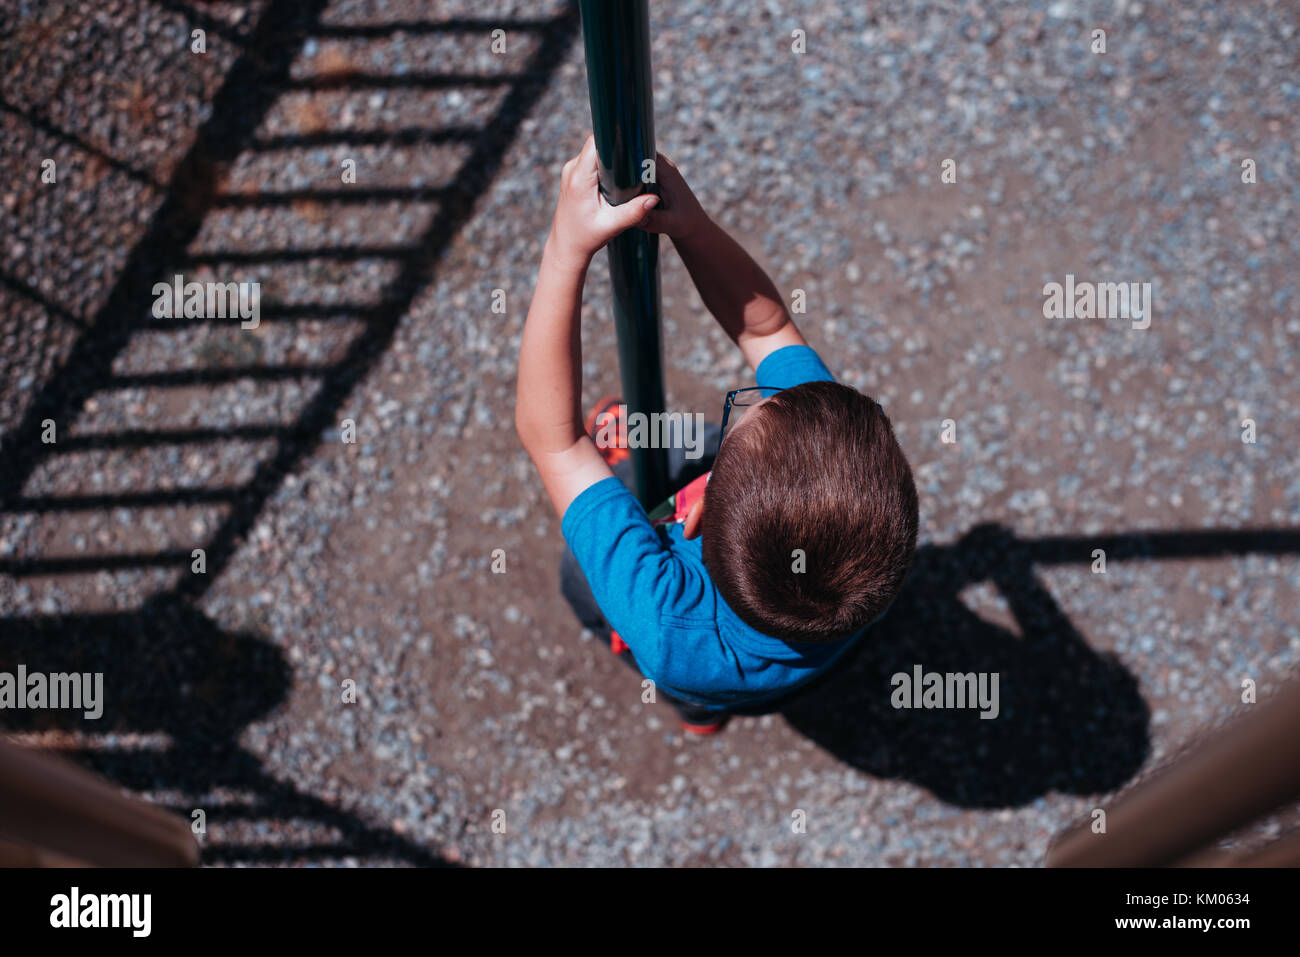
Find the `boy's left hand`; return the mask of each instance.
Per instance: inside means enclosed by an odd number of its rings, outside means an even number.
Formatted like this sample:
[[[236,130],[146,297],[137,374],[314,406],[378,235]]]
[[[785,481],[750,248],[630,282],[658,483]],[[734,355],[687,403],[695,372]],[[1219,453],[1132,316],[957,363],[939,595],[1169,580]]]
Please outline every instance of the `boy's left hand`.
[[[595,253],[617,235],[643,222],[659,198],[654,195],[639,197],[617,206],[611,206],[600,193],[598,183],[599,176],[594,136],[589,135],[580,153],[563,165],[560,195],[553,221],[550,238],[556,255],[566,262],[584,268]]]

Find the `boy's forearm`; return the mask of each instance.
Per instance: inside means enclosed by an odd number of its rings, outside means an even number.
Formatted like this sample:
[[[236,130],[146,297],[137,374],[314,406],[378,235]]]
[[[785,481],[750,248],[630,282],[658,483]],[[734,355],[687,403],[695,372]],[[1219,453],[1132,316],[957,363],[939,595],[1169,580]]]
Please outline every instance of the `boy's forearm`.
[[[530,453],[546,453],[564,451],[583,435],[581,409],[581,351],[580,328],[581,297],[588,263],[563,256],[556,247],[552,237],[548,237],[541,262],[537,284],[522,334],[517,387],[515,422],[521,440]]]
[[[674,244],[706,306],[732,340],[740,344],[744,338],[771,335],[792,322],[784,303],[771,279],[735,239],[706,215],[702,215],[700,223],[686,236],[674,239]]]

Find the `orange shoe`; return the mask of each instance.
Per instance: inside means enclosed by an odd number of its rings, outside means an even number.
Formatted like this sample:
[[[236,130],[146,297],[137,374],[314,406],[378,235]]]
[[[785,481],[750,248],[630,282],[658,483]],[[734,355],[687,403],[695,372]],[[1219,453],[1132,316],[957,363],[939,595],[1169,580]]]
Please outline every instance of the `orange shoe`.
[[[701,736],[707,736],[719,733],[726,725],[731,716],[727,715],[712,723],[706,724],[693,724],[681,719],[680,723],[682,730],[690,734]]]
[[[621,397],[607,396],[599,401],[588,416],[585,423],[586,432],[592,439],[607,464],[613,467],[628,458],[630,453],[627,447],[627,424],[623,417],[625,408]],[[596,437],[602,433],[607,437],[611,428],[610,415],[614,420],[612,424],[616,443],[611,446]]]

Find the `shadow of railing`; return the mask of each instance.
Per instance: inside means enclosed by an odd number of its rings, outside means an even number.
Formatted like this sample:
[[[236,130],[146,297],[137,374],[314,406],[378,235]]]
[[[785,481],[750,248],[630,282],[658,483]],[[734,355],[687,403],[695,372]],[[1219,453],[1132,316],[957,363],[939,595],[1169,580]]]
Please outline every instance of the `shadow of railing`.
[[[0,441],[0,516],[48,519],[69,515],[118,515],[148,508],[221,507],[214,532],[191,546],[73,555],[26,553],[0,555],[0,575],[17,579],[158,570],[170,576],[169,583],[126,611],[0,617],[0,669],[24,664],[30,672],[102,672],[111,694],[92,734],[162,733],[170,744],[155,750],[96,745],[66,753],[128,787],[196,796],[224,789],[252,794],[220,812],[230,819],[305,820],[331,830],[338,839],[309,845],[206,843],[204,860],[237,863],[380,856],[423,865],[444,863],[435,853],[273,778],[255,756],[237,744],[242,730],[285,700],[294,678],[281,650],[254,634],[223,631],[200,610],[198,602],[250,532],[271,495],[319,444],[347,396],[387,350],[403,317],[433,278],[439,257],[466,222],[573,39],[579,22],[572,7],[547,20],[467,19],[388,25],[323,25],[324,0],[272,0],[254,29],[229,30],[201,14],[241,50],[142,240],[134,247],[106,300],[57,372],[38,389],[22,418]],[[373,302],[354,305],[268,304],[260,317],[266,323],[340,319],[362,325],[335,362],[297,365],[242,365],[172,371],[113,371],[134,336],[160,328],[151,315],[154,284],[210,258],[228,266],[381,257],[396,269]],[[469,151],[445,187],[324,189],[228,194],[220,189],[221,173],[249,151],[350,143],[384,147],[461,142]],[[188,253],[211,213],[232,208],[274,212],[300,202],[339,202],[436,201],[437,213],[414,241],[377,247],[335,245],[252,252]],[[384,35],[399,28],[411,33],[527,31],[537,48],[517,73],[484,76],[459,72],[407,76],[336,76],[314,83],[293,78],[291,68],[309,37],[343,40]],[[329,130],[257,141],[254,135],[281,94],[297,90],[371,87],[449,90],[486,87],[504,89],[504,97],[484,126],[362,132]],[[91,398],[112,390],[206,389],[237,381],[304,380],[316,383],[310,398],[291,422],[169,428],[129,426],[108,434],[68,430]],[[244,482],[214,487],[170,481],[170,487],[73,494],[24,493],[38,470],[59,474],[63,455],[232,442],[263,442],[271,447]],[[86,723],[56,711],[6,713],[7,731],[86,730]],[[165,330],[235,325],[239,319],[180,318],[166,321]],[[189,574],[193,547],[206,551],[206,574]],[[57,443],[40,442],[45,419],[61,424]],[[192,12],[188,4],[163,1],[164,8]],[[107,157],[113,168],[131,169],[119,158]]]

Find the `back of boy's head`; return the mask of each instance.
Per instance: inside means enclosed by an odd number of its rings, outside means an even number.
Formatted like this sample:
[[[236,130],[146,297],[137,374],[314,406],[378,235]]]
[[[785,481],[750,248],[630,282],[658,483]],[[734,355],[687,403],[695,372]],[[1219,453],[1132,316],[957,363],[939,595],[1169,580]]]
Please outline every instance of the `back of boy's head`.
[[[775,394],[751,411],[721,444],[706,491],[702,528],[703,559],[717,589],[742,620],[762,633],[788,641],[829,641],[859,630],[879,616],[898,593],[914,556],[918,525],[917,495],[909,465],[879,404],[846,385],[814,381]]]

